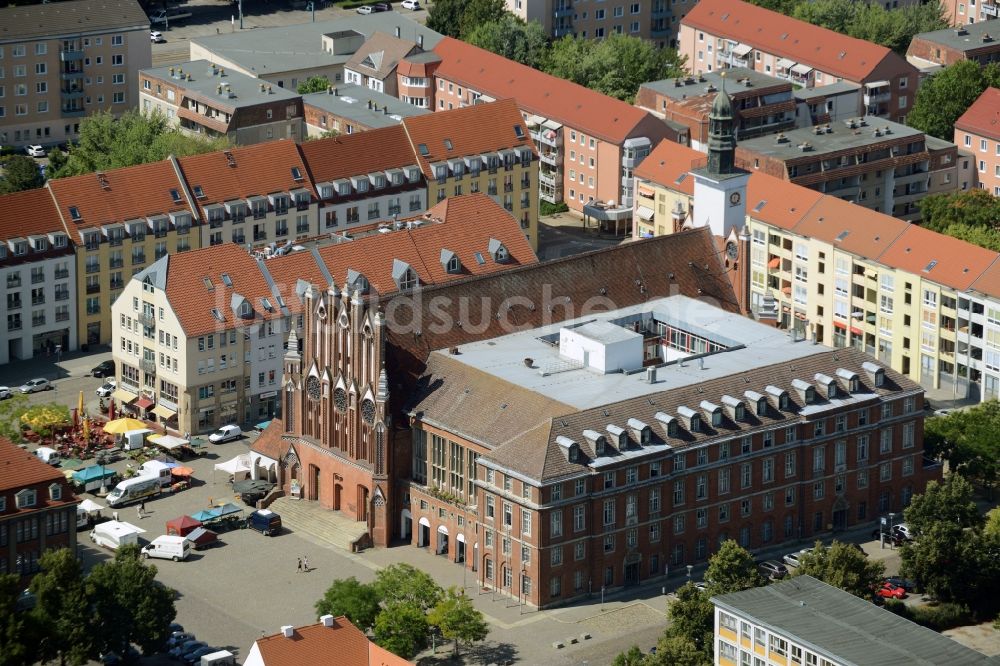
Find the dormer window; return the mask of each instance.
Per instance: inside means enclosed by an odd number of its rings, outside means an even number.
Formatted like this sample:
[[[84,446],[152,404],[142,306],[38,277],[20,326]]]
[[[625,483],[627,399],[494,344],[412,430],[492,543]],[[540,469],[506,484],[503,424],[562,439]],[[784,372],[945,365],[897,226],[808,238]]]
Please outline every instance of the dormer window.
[[[627,434],[624,428],[613,424],[606,425],[606,430],[609,434],[609,439],[620,451],[624,451],[627,447]]]
[[[846,385],[848,393],[856,393],[860,391],[860,381],[857,374],[849,370],[840,367],[836,372],[837,375]]]
[[[658,412],[653,416],[656,420],[663,424],[668,438],[672,437],[677,438],[677,422],[675,418],[663,412]]]
[[[182,203],[182,197],[177,189],[171,189],[170,192],[171,197],[174,204],[178,204]]]
[[[489,252],[497,263],[504,263],[508,261],[509,257],[509,252],[503,243],[496,239],[490,238],[488,248]]]
[[[52,483],[48,488],[49,496],[50,500],[56,501],[61,500],[62,494],[62,487],[56,483]]]
[[[0,496],[0,513],[2,513],[6,511],[6,497]]]
[[[882,387],[885,382],[885,370],[880,366],[871,362],[866,362],[862,364],[862,368],[868,373],[872,380],[875,387]]]
[[[701,402],[700,406],[709,418],[713,427],[719,427],[722,423],[722,411],[720,407],[706,400]]]
[[[571,462],[577,462],[579,458],[579,446],[573,439],[560,435],[556,437],[556,443],[564,451],[568,461]],[[492,470],[487,470],[487,480],[490,481],[493,475]]]
[[[650,444],[651,438],[651,429],[647,424],[637,419],[630,418],[627,423],[628,427],[633,430],[633,434],[638,442],[642,445]]]
[[[393,278],[396,283],[400,291],[409,291],[416,287],[418,282],[416,273],[409,264],[398,259],[394,259],[393,266]]]
[[[764,391],[776,401],[778,409],[783,411],[788,409],[789,403],[789,398],[787,392],[780,388],[773,385],[768,385]]]
[[[15,494],[15,503],[17,508],[20,509],[29,508],[35,506],[37,502],[37,491],[33,489],[24,489]]]
[[[701,426],[701,419],[699,414],[694,410],[685,406],[679,406],[677,409],[679,415],[685,420],[689,432],[694,433],[699,431]]]
[[[743,401],[730,395],[723,395],[722,401],[729,413],[731,418],[735,421],[742,421],[745,417],[745,405]]]
[[[240,304],[238,312],[241,318],[247,318],[251,317],[252,313],[252,306],[248,301],[244,301],[244,302]]]
[[[606,439],[602,434],[596,431],[587,429],[583,431],[584,437],[589,441],[595,452],[596,457],[605,455]]]
[[[450,274],[461,273],[461,261],[455,253],[449,250],[442,248],[440,255],[440,260],[446,272]]]
[[[821,373],[816,373],[814,376],[814,380],[824,393],[829,400],[837,397],[837,382],[831,377]]]
[[[801,379],[792,379],[792,385],[799,394],[802,400],[807,404],[813,403],[815,399],[815,391],[811,384]]]

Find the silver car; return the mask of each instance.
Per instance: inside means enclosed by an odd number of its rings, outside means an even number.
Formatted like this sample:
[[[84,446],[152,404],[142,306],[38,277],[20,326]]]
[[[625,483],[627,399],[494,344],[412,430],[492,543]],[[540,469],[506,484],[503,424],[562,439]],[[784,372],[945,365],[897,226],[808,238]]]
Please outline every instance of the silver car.
[[[24,394],[38,392],[53,389],[48,379],[40,378],[36,378],[28,381],[19,387],[19,391]]]
[[[8,386],[0,386],[0,400],[11,398],[12,394]]]

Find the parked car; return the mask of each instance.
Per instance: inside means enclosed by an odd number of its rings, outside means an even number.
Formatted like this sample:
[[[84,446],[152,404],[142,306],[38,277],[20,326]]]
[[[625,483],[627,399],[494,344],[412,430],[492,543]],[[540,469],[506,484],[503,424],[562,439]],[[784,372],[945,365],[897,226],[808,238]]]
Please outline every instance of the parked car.
[[[780,580],[787,576],[788,571],[784,564],[774,560],[769,560],[759,564],[758,567],[761,574],[767,578],[774,580]]]
[[[185,655],[208,645],[204,641],[188,640],[177,645],[170,650],[168,654],[173,657],[180,659]]]
[[[17,389],[23,394],[45,391],[53,388],[48,380],[43,378],[37,378],[27,381]]]
[[[101,378],[115,375],[115,364],[113,360],[105,360],[91,370],[91,375],[96,378]]]
[[[150,37],[151,43],[161,43],[166,41],[163,36],[161,32],[153,30],[150,30]]]
[[[375,4],[374,3],[373,8],[375,12],[384,12],[391,11],[393,6],[388,2],[379,2]]]
[[[231,425],[223,425],[219,430],[209,435],[209,441],[214,444],[218,444],[238,439],[242,437],[242,429],[237,425]]]
[[[11,398],[12,394],[8,386],[0,386],[0,400]]]
[[[915,536],[912,530],[905,523],[901,523],[894,526],[892,532],[900,536],[906,540],[913,540]]]
[[[35,144],[33,145],[29,145],[25,147],[25,151],[29,156],[38,158],[46,156],[46,150],[40,145]]]
[[[95,392],[98,396],[102,398],[108,397],[117,389],[116,380],[112,379],[108,379],[102,386],[98,388]]]
[[[373,7],[368,5],[362,5],[356,9],[357,14],[368,15],[374,13]]]
[[[202,656],[214,653],[218,651],[215,647],[206,646],[187,654],[182,660],[189,664],[199,664]]]
[[[888,583],[904,589],[906,593],[910,593],[914,591],[916,586],[914,582],[900,576],[889,576],[884,580]]]
[[[886,581],[876,592],[876,595],[881,598],[887,598],[902,599],[907,596],[906,590],[902,587],[893,584]]]
[[[800,560],[803,555],[813,550],[812,548],[806,548],[795,552],[787,554],[783,557],[783,562],[787,565],[797,567],[801,564]]]
[[[409,9],[415,11],[420,9],[421,7],[418,0],[404,0],[401,4],[403,8]]]
[[[195,635],[192,633],[183,631],[183,627],[182,629],[174,631],[168,639],[166,643],[168,648],[174,648],[186,642],[195,640]]]

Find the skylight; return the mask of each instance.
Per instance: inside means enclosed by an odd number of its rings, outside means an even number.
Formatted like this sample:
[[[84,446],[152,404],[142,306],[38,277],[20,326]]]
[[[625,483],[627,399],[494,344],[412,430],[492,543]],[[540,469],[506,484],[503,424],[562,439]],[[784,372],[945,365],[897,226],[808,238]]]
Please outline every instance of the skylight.
[[[221,274],[221,278],[226,287],[232,287],[233,285],[230,275],[226,273]]]
[[[176,189],[171,189],[170,192],[172,199],[174,203],[181,203],[182,200],[179,191]]]
[[[82,217],[77,207],[73,206],[69,207],[70,218],[75,221],[78,221],[82,219]]]
[[[269,299],[265,297],[261,300],[263,308],[268,312],[272,312],[274,309]]]
[[[768,203],[767,200],[762,200],[753,208],[754,212],[760,212],[766,205]]]
[[[203,283],[207,290],[210,291],[214,291],[214,285],[211,280],[210,278],[206,277],[204,278],[203,279]]]
[[[931,260],[923,270],[923,272],[928,273],[934,269],[938,263],[938,261],[936,260]]]
[[[836,241],[840,242],[846,239],[850,233],[849,229],[845,231],[843,231],[836,237]]]
[[[429,153],[427,146],[423,143],[419,143],[421,144],[418,144],[418,149],[421,155],[426,157]]]
[[[523,139],[525,135],[523,129],[521,125],[514,125],[513,127],[515,134],[519,139]]]
[[[474,256],[476,260],[479,265],[485,265],[485,260],[481,252],[475,252]]]
[[[211,311],[211,313],[215,319],[221,322],[225,321],[223,314],[221,313],[219,309],[213,308]]]
[[[205,198],[205,194],[204,194],[202,186],[198,185],[193,187],[193,191],[196,198],[201,199]]]
[[[301,170],[298,166],[291,166],[291,172],[293,179],[298,182],[303,180],[303,176]]]
[[[449,151],[453,150],[453,144],[450,138],[445,138],[444,141],[445,148]]]

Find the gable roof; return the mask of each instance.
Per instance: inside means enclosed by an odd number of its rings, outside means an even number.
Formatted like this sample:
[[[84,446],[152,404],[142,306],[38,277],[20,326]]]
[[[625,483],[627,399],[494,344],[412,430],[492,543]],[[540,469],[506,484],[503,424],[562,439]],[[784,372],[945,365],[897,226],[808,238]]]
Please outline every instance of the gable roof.
[[[255,196],[264,196],[278,192],[288,192],[298,189],[307,189],[313,198],[315,194],[304,163],[295,143],[290,140],[279,140],[186,157],[178,159],[180,170],[193,191],[200,187],[204,195],[195,202],[204,217],[204,206]],[[301,179],[295,180],[292,171],[296,167],[301,175]]]
[[[400,60],[418,48],[413,42],[394,37],[383,32],[375,32],[351,57],[344,66],[348,68],[379,79],[383,79],[395,70]]]
[[[96,228],[105,225],[183,211],[192,212],[185,185],[180,178],[171,160],[167,160],[48,181],[47,185],[56,201],[69,233],[75,230]],[[79,222],[74,221],[70,208],[76,208],[81,218]]]
[[[810,209],[825,197],[822,193],[760,172],[753,172],[748,182],[747,191],[747,215],[754,219],[790,231],[800,222]]]
[[[688,174],[693,170],[707,165],[707,158],[705,154],[680,144],[665,140],[659,142],[649,155],[634,169],[634,175],[639,178],[646,179],[670,189],[693,195],[694,187],[694,178]]]
[[[825,241],[840,249],[863,258],[877,259],[911,224],[892,217],[832,196],[824,196],[806,212],[801,221],[793,230],[796,234]]]
[[[995,139],[1000,138],[1000,88],[988,87],[954,124],[956,129]]]
[[[442,62],[434,75],[461,83],[496,99],[514,98],[521,109],[559,122],[606,141],[617,144],[628,138],[644,118],[653,117],[645,111],[621,101],[558,77],[553,76],[453,38],[445,37],[434,48],[434,52],[441,56]]]
[[[433,177],[432,163],[450,159],[493,152],[503,149],[525,147],[534,151],[534,146],[515,100],[505,99],[487,104],[478,104],[448,111],[407,118],[402,123],[414,154],[415,154],[426,177]],[[520,128],[520,137],[515,128]]]
[[[255,647],[264,666],[299,666],[303,664],[316,664],[329,663],[332,655],[336,655],[336,662],[345,666],[396,666],[410,664],[406,660],[381,650],[373,650],[367,636],[353,625],[348,618],[341,616],[333,619],[332,626],[328,627],[321,622],[292,629],[292,635],[288,638],[282,632],[257,639]]]
[[[5,437],[0,437],[0,492],[24,487],[39,483],[52,482],[67,482],[63,472],[45,463],[32,453],[22,449]]]
[[[996,260],[998,253],[949,236],[914,225],[909,225],[904,231],[878,259],[881,263],[906,271],[927,280],[962,291],[968,289]]]
[[[58,213],[55,203],[49,190],[43,187],[0,196],[0,241],[37,234],[60,233],[66,232]]]
[[[390,127],[374,129],[364,132],[304,142],[299,148],[313,178],[318,183],[389,169],[417,165],[418,161],[401,125],[394,125]]]
[[[784,15],[740,0],[700,0],[680,22],[685,25],[747,44],[772,54],[790,59],[855,82],[864,81],[886,58],[902,59],[887,48],[802,21]]]

